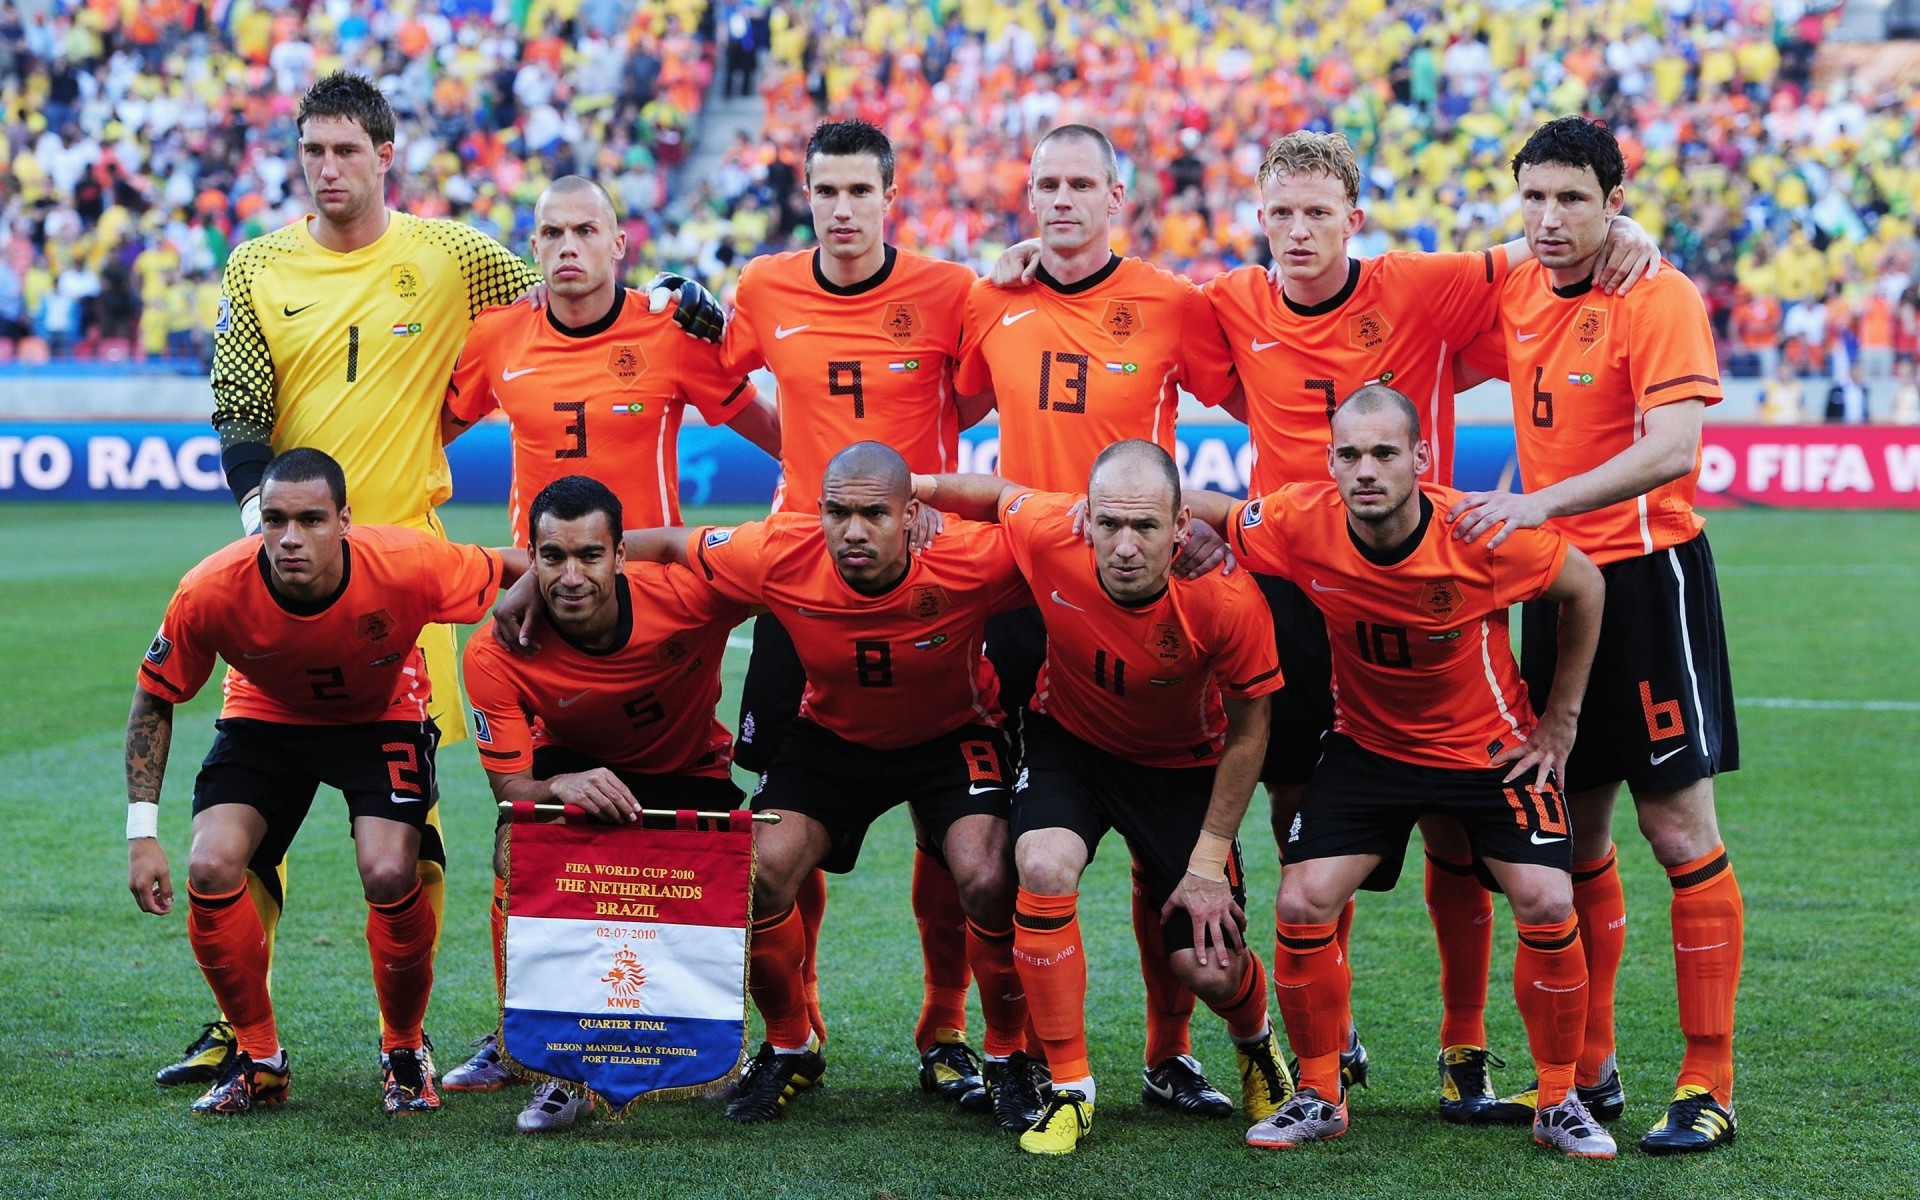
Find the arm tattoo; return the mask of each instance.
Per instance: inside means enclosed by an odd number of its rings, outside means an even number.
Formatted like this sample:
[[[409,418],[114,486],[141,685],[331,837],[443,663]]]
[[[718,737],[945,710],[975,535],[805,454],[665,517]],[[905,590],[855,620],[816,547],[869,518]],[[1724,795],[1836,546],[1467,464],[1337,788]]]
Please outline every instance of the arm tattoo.
[[[144,802],[159,803],[170,748],[174,704],[155,697],[141,689],[136,694],[126,733],[125,770],[129,803]]]

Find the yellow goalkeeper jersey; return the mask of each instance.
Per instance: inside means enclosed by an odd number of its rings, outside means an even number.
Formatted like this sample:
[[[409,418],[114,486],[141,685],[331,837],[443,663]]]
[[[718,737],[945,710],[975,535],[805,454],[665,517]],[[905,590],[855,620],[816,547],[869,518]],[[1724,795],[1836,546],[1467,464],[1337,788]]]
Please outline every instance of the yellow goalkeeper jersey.
[[[431,510],[451,495],[451,480],[439,435],[438,418],[446,388],[474,316],[487,306],[512,302],[540,280],[538,273],[487,234],[461,223],[392,212],[386,232],[373,244],[344,254],[316,243],[305,218],[236,247],[224,270],[211,380],[215,400],[212,420],[224,447],[246,442],[265,443],[276,452],[299,445],[319,448],[341,462],[355,521],[437,530]]]

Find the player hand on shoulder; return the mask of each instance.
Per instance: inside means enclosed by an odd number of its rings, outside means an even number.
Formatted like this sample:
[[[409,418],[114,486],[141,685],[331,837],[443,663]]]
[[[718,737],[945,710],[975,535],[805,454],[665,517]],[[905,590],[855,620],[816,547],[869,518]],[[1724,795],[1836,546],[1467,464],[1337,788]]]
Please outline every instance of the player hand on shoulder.
[[[1594,282],[1596,289],[1605,295],[1626,294],[1643,278],[1651,278],[1659,272],[1661,265],[1661,249],[1650,234],[1634,220],[1623,215],[1617,215],[1610,220],[1605,241],[1595,267]]]
[[[1190,579],[1202,576],[1217,568],[1224,574],[1231,574],[1237,563],[1226,540],[1211,524],[1194,518],[1189,524],[1189,534],[1171,565],[1172,574],[1177,578]]]
[[[128,885],[139,908],[149,914],[164,915],[172,910],[174,895],[168,859],[157,837],[129,838],[129,868]]]
[[[605,768],[595,768],[585,772],[557,776],[548,781],[556,799],[565,804],[574,805],[595,819],[610,824],[631,823],[640,819],[641,806],[623,782],[611,771]]]
[[[1488,491],[1468,493],[1449,513],[1454,539],[1474,542],[1482,533],[1493,532],[1486,548],[1498,548],[1515,529],[1539,528],[1553,515],[1548,504],[1539,494]]]
[[[543,281],[535,284],[522,294],[516,303],[524,304],[536,312],[545,310],[548,306],[550,292],[548,285]]]
[[[1204,878],[1189,870],[1183,876],[1161,911],[1160,918],[1164,925],[1176,910],[1184,908],[1192,920],[1197,961],[1202,967],[1211,965],[1223,970],[1229,969],[1242,952],[1246,913],[1235,900],[1226,877]]]
[[[663,272],[656,275],[646,286],[649,312],[656,314],[666,311],[669,303],[678,300],[672,315],[679,328],[689,336],[718,345],[723,339],[726,321],[725,311],[716,297],[699,282],[674,273]]]
[[[996,288],[1008,289],[1028,286],[1034,281],[1040,262],[1041,243],[1036,237],[1013,244],[997,258],[989,277]]]
[[[918,554],[930,547],[939,533],[944,530],[944,515],[931,505],[922,503],[919,507],[918,513],[908,532],[908,545],[911,553]]]
[[[531,656],[539,650],[539,634],[543,625],[536,577],[529,571],[500,594],[493,609],[493,636],[503,648],[523,656]]]

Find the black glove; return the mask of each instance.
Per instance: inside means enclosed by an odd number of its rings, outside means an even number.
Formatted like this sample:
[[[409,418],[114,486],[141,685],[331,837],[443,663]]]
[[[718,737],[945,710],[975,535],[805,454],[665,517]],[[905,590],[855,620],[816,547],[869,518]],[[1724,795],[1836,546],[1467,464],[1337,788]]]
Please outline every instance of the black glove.
[[[715,296],[699,282],[674,273],[663,272],[655,276],[646,286],[650,312],[658,313],[666,310],[669,301],[677,297],[678,302],[672,313],[675,322],[687,335],[718,345],[723,338],[726,319],[725,311]]]

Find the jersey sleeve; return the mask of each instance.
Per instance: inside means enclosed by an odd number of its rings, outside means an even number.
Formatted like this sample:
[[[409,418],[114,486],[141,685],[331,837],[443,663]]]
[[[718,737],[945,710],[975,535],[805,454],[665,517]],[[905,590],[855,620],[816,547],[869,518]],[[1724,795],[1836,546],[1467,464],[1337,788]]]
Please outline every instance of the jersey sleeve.
[[[1564,565],[1569,544],[1563,534],[1549,527],[1514,530],[1503,544],[1491,553],[1495,579],[1495,603],[1504,606],[1538,598],[1553,585]]]
[[[1013,551],[1013,534],[1004,524],[980,524],[971,529],[968,547],[970,561],[975,564],[978,577],[989,582],[990,586],[986,609],[995,613],[1023,608],[1033,603],[1032,594],[1019,561]]]
[[[758,327],[755,301],[760,290],[763,267],[757,271],[758,263],[751,261],[743,271],[735,291],[734,308],[728,320],[721,348],[721,360],[726,371],[732,375],[743,376],[766,365]]]
[[[1227,537],[1235,553],[1248,568],[1261,573],[1290,577],[1291,562],[1283,532],[1280,528],[1283,509],[1277,494],[1253,498],[1237,505],[1230,511],[1227,523]]]
[[[1224,333],[1214,313],[1212,302],[1196,287],[1188,285],[1181,295],[1181,381],[1184,387],[1204,404],[1216,407],[1225,401],[1238,383],[1237,371]]]
[[[471,635],[463,653],[463,679],[470,705],[474,738],[483,768],[493,774],[512,774],[532,768],[532,732],[520,692],[508,671],[503,652],[495,644],[490,620]]]
[[[1249,700],[1277,692],[1283,685],[1271,613],[1256,585],[1245,575],[1221,579],[1222,602],[1216,616],[1217,646],[1210,666],[1224,699]]]
[[[417,534],[415,544],[418,564],[423,568],[425,581],[435,589],[430,621],[453,624],[473,624],[486,617],[501,586],[503,563],[493,551],[475,545],[447,542],[431,535]]]
[[[696,570],[674,563],[664,565],[660,578],[671,591],[681,608],[681,614],[689,623],[738,625],[749,616],[748,603],[731,597],[718,588],[702,582]]]
[[[1460,352],[1459,358],[1469,365],[1492,378],[1507,381],[1510,377],[1503,331],[1497,324],[1466,344]]]
[[[259,249],[244,244],[230,256],[222,275],[218,314],[213,329],[214,352],[210,380],[215,401],[211,421],[224,449],[243,443],[269,444],[276,419],[277,383],[271,350],[253,303],[253,285],[266,260]]]
[[[984,289],[993,286],[990,281],[980,280],[971,286],[966,299],[954,385],[958,394],[973,396],[987,391],[992,385],[991,373],[984,350],[984,339],[993,327],[989,317]]]
[[[472,424],[500,407],[493,389],[489,349],[491,323],[485,320],[476,320],[453,368],[445,400],[446,409],[456,418],[466,424]]]
[[[705,527],[693,530],[687,541],[687,559],[695,578],[708,585],[722,596],[737,603],[752,604],[761,602],[766,578],[766,565],[772,531],[767,522],[750,522],[734,527]]]
[[[1400,264],[1406,280],[1396,283],[1395,290],[1423,298],[1429,318],[1451,345],[1463,347],[1497,325],[1500,295],[1508,273],[1508,256],[1504,245],[1492,249],[1466,253],[1407,254]]]
[[[1077,498],[1035,490],[1021,490],[1007,497],[999,507],[997,515],[998,523],[1005,532],[1005,543],[1014,560],[1023,572],[1031,572],[1034,561],[1033,545],[1051,525],[1066,519],[1065,515]]]
[[[452,221],[459,232],[454,239],[455,256],[467,283],[470,320],[488,307],[513,303],[542,280],[536,269],[515,255],[496,239],[477,229]]]
[[[1627,307],[1630,317],[1628,363],[1635,399],[1641,411],[1680,401],[1699,399],[1710,405],[1722,400],[1722,389],[1710,323],[1697,288],[1687,277],[1665,262],[1660,275],[1639,285],[1649,293],[1643,305]]]
[[[697,339],[675,335],[680,355],[677,381],[681,396],[699,412],[709,425],[718,426],[727,424],[751,408],[758,391],[744,373],[727,369],[725,349]]]
[[[190,575],[176,591],[169,604],[161,625],[140,663],[138,682],[140,687],[158,699],[180,704],[191,699],[208,680],[215,664],[216,654],[202,634],[198,609],[192,590],[194,581]]]

